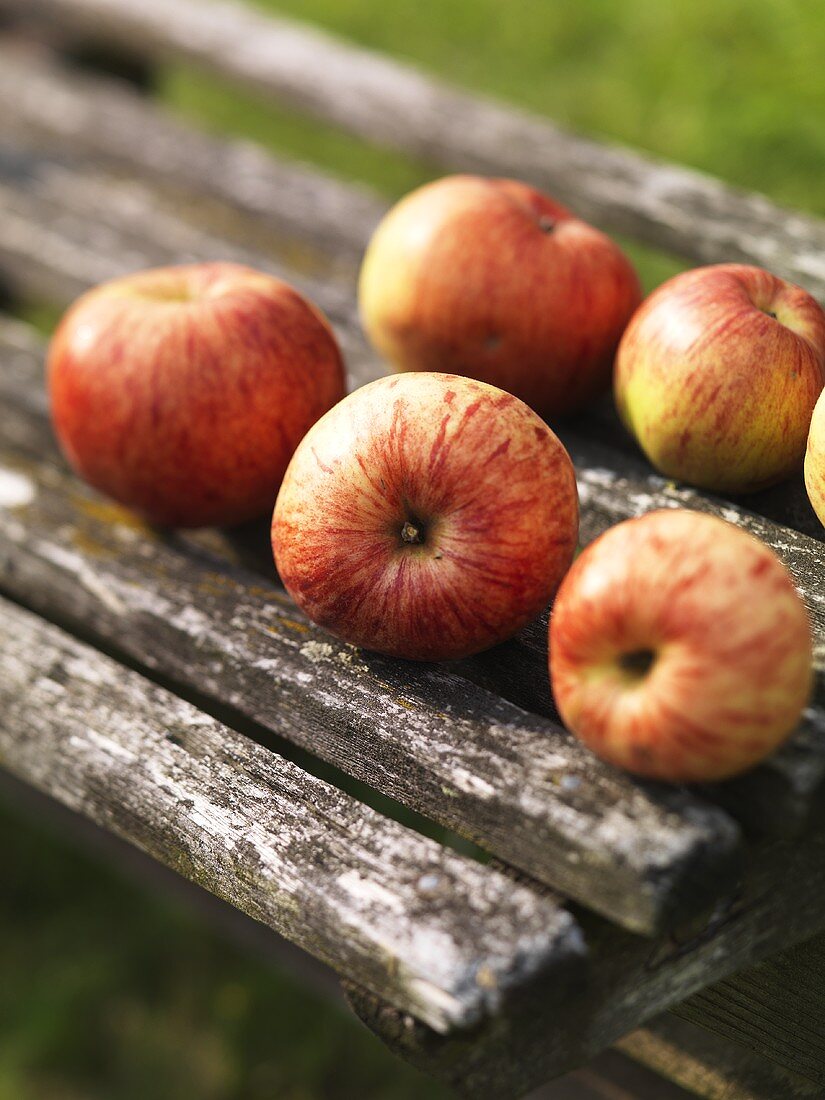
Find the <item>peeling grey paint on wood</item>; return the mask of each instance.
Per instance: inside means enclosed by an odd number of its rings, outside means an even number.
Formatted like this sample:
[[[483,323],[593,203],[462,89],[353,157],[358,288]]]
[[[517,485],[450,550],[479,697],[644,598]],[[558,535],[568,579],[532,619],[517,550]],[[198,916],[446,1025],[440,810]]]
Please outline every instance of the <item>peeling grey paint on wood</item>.
[[[365,984],[442,1032],[473,1026],[501,1010],[508,997],[541,976],[547,996],[558,995],[582,968],[585,947],[575,922],[554,898],[455,854],[393,822],[230,729],[23,609],[0,599],[0,763],[17,776],[129,841],[348,975],[360,975]]]

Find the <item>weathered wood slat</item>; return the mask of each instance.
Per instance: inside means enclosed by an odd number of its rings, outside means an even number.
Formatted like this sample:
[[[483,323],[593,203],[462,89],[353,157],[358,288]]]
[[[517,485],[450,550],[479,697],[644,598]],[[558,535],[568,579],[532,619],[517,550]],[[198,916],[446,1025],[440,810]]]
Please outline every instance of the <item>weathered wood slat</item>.
[[[385,202],[369,191],[292,162],[281,160],[251,142],[213,136],[180,122],[119,80],[86,74],[63,64],[30,41],[0,37],[0,98],[5,102],[1,128],[7,133],[47,139],[49,150],[75,156],[79,150],[152,179],[153,183],[216,199],[255,219],[259,228],[258,247],[271,244],[292,260],[294,268],[313,267],[313,249],[321,250],[327,262],[349,271],[358,266],[365,242],[387,207]],[[267,227],[261,242],[260,226]]]
[[[223,0],[33,0],[0,0],[0,9],[32,20],[51,21],[98,39],[108,39],[161,58],[184,59],[210,69],[364,137],[453,169],[519,176],[549,190],[594,223],[699,262],[734,260],[757,263],[800,283],[825,299],[825,226],[815,218],[784,210],[761,196],[740,191],[700,173],[567,133],[539,116],[462,92],[401,63],[344,43],[318,31]]]
[[[27,395],[17,402],[12,390],[26,368],[40,369],[18,339],[11,354],[0,359],[0,466],[9,495],[0,512],[0,564],[4,589],[42,613],[73,624],[189,690],[293,741],[381,791],[468,836],[490,850],[627,926],[647,933],[684,918],[730,887],[741,848],[732,820],[686,792],[641,785],[597,761],[556,723],[523,711],[442,667],[399,662],[353,650],[308,623],[275,584],[236,569],[176,537],[165,538],[109,505],[66,473],[53,453],[42,413]]]
[[[445,1040],[371,997],[349,988],[350,1001],[363,1020],[400,1055],[454,1085],[464,1095],[475,1098],[521,1095],[525,1090],[584,1062],[624,1035],[703,988],[712,976],[718,980],[806,939],[825,928],[825,835],[821,832],[798,841],[777,842],[754,849],[735,898],[720,907],[710,922],[652,945],[603,923],[583,922],[590,955],[586,980],[568,995],[562,1013],[549,1020],[527,1003],[523,1011],[495,1021],[464,1040]],[[781,889],[780,883],[793,884],[793,889]]]
[[[820,935],[699,992],[675,1009],[681,1018],[703,1026],[816,1082],[825,1094],[825,936]]]
[[[95,280],[151,264],[225,256],[283,273],[267,255],[221,240],[180,214],[165,210],[162,198],[147,184],[114,180],[97,171],[15,144],[0,152],[0,200],[6,208],[0,223],[0,266],[31,292],[40,288],[64,302]],[[825,783],[825,718],[820,697],[800,733],[787,749],[745,778],[715,789],[715,793],[751,827],[783,835],[805,826]],[[582,538],[585,542],[611,524],[647,508],[685,503],[749,524],[748,512],[685,490],[669,490],[663,480],[651,475],[647,464],[592,441],[584,423],[562,432],[577,464],[584,503]],[[480,686],[554,719],[547,676],[544,631],[540,625],[491,654],[461,664],[458,671]],[[352,296],[335,284],[295,279],[331,315],[348,356],[350,381],[356,385],[381,373],[381,364],[367,351],[357,323]],[[789,539],[803,548],[796,556],[799,583],[816,600],[822,545],[762,522],[756,531],[783,554]]]
[[[666,1014],[618,1041],[616,1047],[637,1061],[706,1100],[822,1100],[822,1089],[815,1082],[770,1061],[763,1056],[671,1014]]]
[[[516,888],[504,875],[455,854],[393,822],[226,727],[23,609],[0,599],[0,757],[7,770],[126,839],[347,974],[362,974],[365,983],[443,1032],[472,1026],[500,1009],[507,997],[541,974],[551,996],[557,979],[562,988],[583,966],[583,941],[574,920],[552,898],[527,887]]]

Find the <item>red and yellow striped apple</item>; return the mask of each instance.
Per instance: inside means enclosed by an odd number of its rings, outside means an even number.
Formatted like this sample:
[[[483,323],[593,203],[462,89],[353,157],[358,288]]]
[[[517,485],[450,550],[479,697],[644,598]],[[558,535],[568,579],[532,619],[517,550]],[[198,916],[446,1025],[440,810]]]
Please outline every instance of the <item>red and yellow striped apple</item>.
[[[809,499],[821,523],[825,524],[825,390],[815,406],[810,426],[804,465],[804,478]]]
[[[562,583],[552,611],[549,636],[551,681],[557,707],[565,723],[601,758],[640,775],[674,782],[715,781],[746,770],[771,753],[793,731],[808,700],[812,682],[812,636],[806,610],[784,565],[765,544],[741,529],[709,515],[681,509],[657,511],[614,526],[583,551]]]
[[[825,312],[807,292],[757,267],[729,264],[699,268],[680,274],[659,287],[635,313],[620,343],[615,372],[615,394],[620,415],[654,466],[666,475],[711,490],[737,493],[757,490],[788,477],[801,467],[813,407],[825,383]]]
[[[183,526],[237,523],[270,510],[289,460],[302,435],[345,393],[343,361],[331,329],[318,310],[288,285],[268,275],[228,262],[153,269],[111,281],[85,294],[70,309],[56,331],[49,353],[49,383],[53,422],[60,442],[73,467],[93,486],[160,525]]]
[[[479,379],[514,393],[545,418],[570,414],[609,388],[615,351],[622,332],[641,296],[637,275],[628,259],[611,239],[538,190],[513,180],[454,175],[424,186],[406,197],[380,223],[366,251],[358,291],[364,328],[378,350],[400,371],[443,371]]]
[[[290,463],[274,511],[272,537],[275,560],[286,589],[309,617],[348,643],[414,660],[456,658],[475,653],[511,636],[548,604],[572,558],[577,541],[578,509],[574,471],[566,450],[542,420],[516,397],[478,381],[434,372],[385,377],[353,393],[328,413],[308,432]]]

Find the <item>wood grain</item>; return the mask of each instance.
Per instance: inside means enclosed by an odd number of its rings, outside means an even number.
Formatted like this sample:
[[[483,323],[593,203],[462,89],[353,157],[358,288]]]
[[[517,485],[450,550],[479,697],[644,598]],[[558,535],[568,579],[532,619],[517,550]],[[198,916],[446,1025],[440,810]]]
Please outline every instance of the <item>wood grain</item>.
[[[380,791],[454,829],[570,895],[639,931],[652,932],[698,911],[729,887],[742,853],[737,828],[727,815],[685,791],[643,785],[601,763],[556,723],[516,707],[444,666],[393,661],[341,644],[305,620],[275,583],[241,570],[183,538],[150,530],[70,477],[54,454],[48,427],[27,383],[19,402],[13,395],[27,367],[40,370],[18,338],[8,356],[0,355],[0,468],[8,486],[30,487],[30,498],[0,509],[0,562],[5,590],[46,615],[72,625],[189,691],[291,740]]]
[[[462,1039],[446,1040],[368,995],[348,987],[350,1001],[363,1020],[400,1055],[452,1084],[463,1096],[484,1098],[519,1095],[546,1079],[581,1064],[625,1034],[705,987],[712,975],[718,980],[806,939],[825,928],[825,834],[821,832],[797,841],[774,842],[755,848],[734,897],[720,905],[712,919],[651,945],[605,924],[582,919],[591,959],[584,982],[569,994],[562,1013],[544,1016],[534,1004],[500,1019]],[[793,891],[777,888],[782,881],[795,884]]]
[[[825,228],[820,220],[781,208],[760,195],[742,192],[701,173],[571,134],[536,115],[457,90],[407,65],[347,44],[317,30],[222,0],[33,0],[0,0],[1,11],[101,40],[110,40],[156,57],[190,61],[365,138],[398,149],[448,169],[518,176],[550,191],[593,223],[698,262],[740,261],[760,264],[825,298]]]
[[[313,250],[318,249],[327,265],[352,277],[368,237],[386,209],[386,203],[368,190],[274,155],[249,141],[215,136],[185,124],[121,81],[87,73],[64,64],[31,41],[0,38],[0,95],[4,103],[1,131],[32,141],[39,138],[50,152],[77,158],[78,150],[104,164],[120,167],[150,180],[156,188],[200,196],[205,216],[210,213],[207,197],[216,200],[253,219],[258,228],[257,248],[276,247],[297,267],[312,267]],[[240,218],[231,225],[235,234],[243,234],[244,222]]]
[[[539,974],[553,988],[557,975],[561,988],[582,969],[584,948],[577,925],[553,898],[526,887],[516,888],[503,874],[463,858],[389,820],[230,729],[21,608],[0,599],[0,759],[7,770],[137,846],[301,946],[346,975],[360,974],[367,985],[443,1032],[476,1025]]]
[[[668,1013],[626,1036],[617,1043],[616,1047],[637,1061],[706,1100],[822,1100],[822,1089],[815,1082],[777,1064],[762,1054],[751,1051],[706,1029]]]
[[[820,935],[697,993],[676,1009],[680,1018],[705,1027],[734,1042],[816,1082],[825,1094],[825,936]]]

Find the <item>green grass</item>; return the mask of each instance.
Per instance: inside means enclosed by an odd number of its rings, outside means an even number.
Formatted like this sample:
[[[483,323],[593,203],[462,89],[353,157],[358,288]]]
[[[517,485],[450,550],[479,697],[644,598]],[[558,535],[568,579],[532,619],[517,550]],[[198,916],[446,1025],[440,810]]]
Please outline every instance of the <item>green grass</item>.
[[[414,4],[404,0],[256,0],[262,9],[320,23],[358,42],[409,59],[453,81],[535,109],[558,122],[592,135],[613,139],[709,171],[742,186],[762,190],[787,203],[825,214],[825,127],[821,126],[825,99],[825,20],[818,0],[701,0],[671,4],[656,0],[577,0],[576,4],[529,0],[454,0]]]
[[[629,145],[712,173],[737,185],[765,192],[781,202],[825,216],[825,126],[820,125],[825,105],[825,21],[815,0],[697,0],[690,4],[667,4],[657,0],[580,0],[574,5],[541,0],[441,0],[436,4],[413,4],[401,0],[255,0],[260,9],[318,24],[351,40],[410,61],[449,80],[542,113],[573,130]],[[433,169],[272,106],[185,67],[171,66],[162,74],[161,97],[174,109],[214,129],[246,135],[276,151],[311,162],[341,176],[366,182],[393,199],[432,176]],[[682,267],[672,259],[624,241],[648,290]]]

